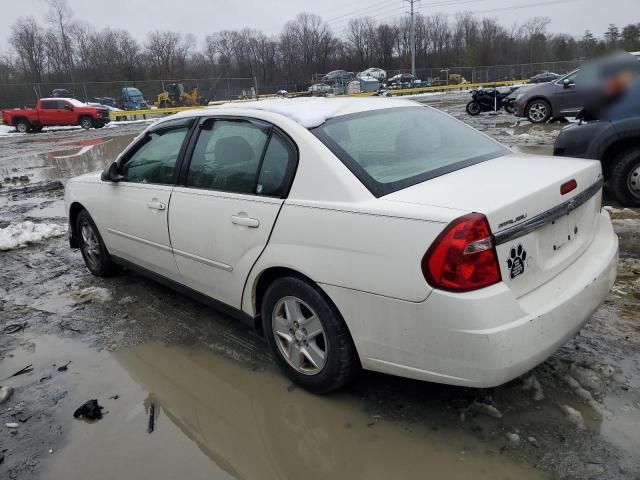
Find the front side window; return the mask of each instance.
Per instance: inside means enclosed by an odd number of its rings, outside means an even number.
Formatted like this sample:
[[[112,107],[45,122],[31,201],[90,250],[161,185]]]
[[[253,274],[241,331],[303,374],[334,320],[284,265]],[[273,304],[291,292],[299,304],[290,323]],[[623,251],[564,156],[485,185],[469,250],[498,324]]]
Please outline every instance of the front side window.
[[[121,167],[121,174],[126,178],[122,181],[138,183],[162,184],[166,185],[174,183],[174,172],[180,151],[188,130],[188,126],[179,128],[160,130],[148,133],[142,141],[143,142]]]
[[[268,139],[269,127],[261,127],[247,121],[225,120],[208,121],[203,127],[194,150],[188,172],[186,184],[191,187],[250,194],[257,193],[257,175],[260,164]]]
[[[509,153],[509,150],[472,128],[434,109],[419,106],[382,109],[335,117],[312,131],[351,170],[374,195],[381,196],[464,167]]]

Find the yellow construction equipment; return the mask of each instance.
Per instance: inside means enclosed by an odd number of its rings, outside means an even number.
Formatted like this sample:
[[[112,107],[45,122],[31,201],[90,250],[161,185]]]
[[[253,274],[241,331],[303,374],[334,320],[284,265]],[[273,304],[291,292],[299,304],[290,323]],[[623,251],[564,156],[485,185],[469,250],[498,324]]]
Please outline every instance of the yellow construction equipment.
[[[187,92],[184,88],[184,85],[180,83],[167,85],[167,89],[158,95],[155,104],[159,108],[182,107],[202,105],[206,105],[208,102],[204,97],[200,96],[197,87]]]

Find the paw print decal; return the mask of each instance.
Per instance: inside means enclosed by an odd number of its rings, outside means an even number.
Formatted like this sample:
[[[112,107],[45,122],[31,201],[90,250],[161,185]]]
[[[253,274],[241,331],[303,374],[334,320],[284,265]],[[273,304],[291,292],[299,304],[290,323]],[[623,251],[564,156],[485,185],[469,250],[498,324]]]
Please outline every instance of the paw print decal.
[[[510,256],[507,260],[507,265],[510,270],[510,274],[511,280],[525,272],[525,263],[527,256],[527,254],[523,247],[520,244],[515,247],[511,248]]]

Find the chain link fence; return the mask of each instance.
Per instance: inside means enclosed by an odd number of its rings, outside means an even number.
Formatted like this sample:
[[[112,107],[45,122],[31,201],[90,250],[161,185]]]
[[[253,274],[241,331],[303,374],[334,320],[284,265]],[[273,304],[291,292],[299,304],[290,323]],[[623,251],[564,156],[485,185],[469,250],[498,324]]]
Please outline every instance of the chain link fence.
[[[197,88],[197,96],[202,101],[215,101],[254,98],[258,95],[267,94],[274,94],[279,90],[294,92],[305,91],[311,84],[320,82],[322,78],[321,73],[312,77],[308,83],[275,83],[267,85],[259,85],[255,77],[222,77],[198,79],[146,80],[134,81],[33,83],[7,84],[0,84],[0,109],[34,106],[38,98],[54,96],[53,91],[57,89],[67,90],[73,97],[86,102],[98,102],[106,98],[113,99],[117,104],[121,99],[123,87],[137,87],[149,105],[158,104],[158,95],[169,89],[171,84],[182,84],[186,93]],[[573,70],[580,66],[581,60],[571,61],[468,67],[428,68],[417,69],[416,74],[419,79],[435,85],[457,84],[462,82],[473,83],[527,79],[536,74],[548,71],[563,74]],[[398,73],[410,73],[405,70],[387,70],[387,79]],[[346,85],[340,85],[336,93],[346,93]],[[67,96],[63,91],[59,96]]]
[[[464,67],[428,68],[416,69],[416,75],[420,80],[429,81],[433,84],[461,83],[463,80],[468,83],[479,83],[503,81],[526,80],[537,74],[545,72],[553,72],[562,75],[579,67],[582,62],[578,60],[567,61],[547,62],[523,64]],[[410,73],[410,70],[398,70],[394,71],[387,71],[388,78],[398,73]]]

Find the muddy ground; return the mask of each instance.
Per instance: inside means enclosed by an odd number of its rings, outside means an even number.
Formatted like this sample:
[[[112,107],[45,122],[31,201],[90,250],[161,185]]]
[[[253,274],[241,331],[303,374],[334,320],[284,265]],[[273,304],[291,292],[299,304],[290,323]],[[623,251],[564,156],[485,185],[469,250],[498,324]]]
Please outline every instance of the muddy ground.
[[[533,372],[502,387],[483,391],[425,383],[365,372],[351,387],[328,397],[313,396],[293,386],[274,369],[265,343],[256,333],[218,313],[128,271],[107,280],[89,275],[78,251],[71,251],[60,227],[65,228],[62,187],[67,178],[106,165],[145,125],[131,124],[89,132],[72,129],[34,135],[12,135],[0,138],[0,229],[26,222],[48,227],[49,237],[29,245],[0,252],[0,385],[16,390],[0,407],[0,478],[93,479],[152,478],[274,478],[621,479],[640,479],[640,211],[609,206],[620,241],[619,279],[607,300],[579,335]],[[455,94],[419,98],[456,116],[514,148],[531,153],[549,154],[560,125],[534,126],[507,114],[469,118],[464,111],[467,95]],[[91,422],[73,419],[75,409],[92,398],[102,406],[103,419]]]

